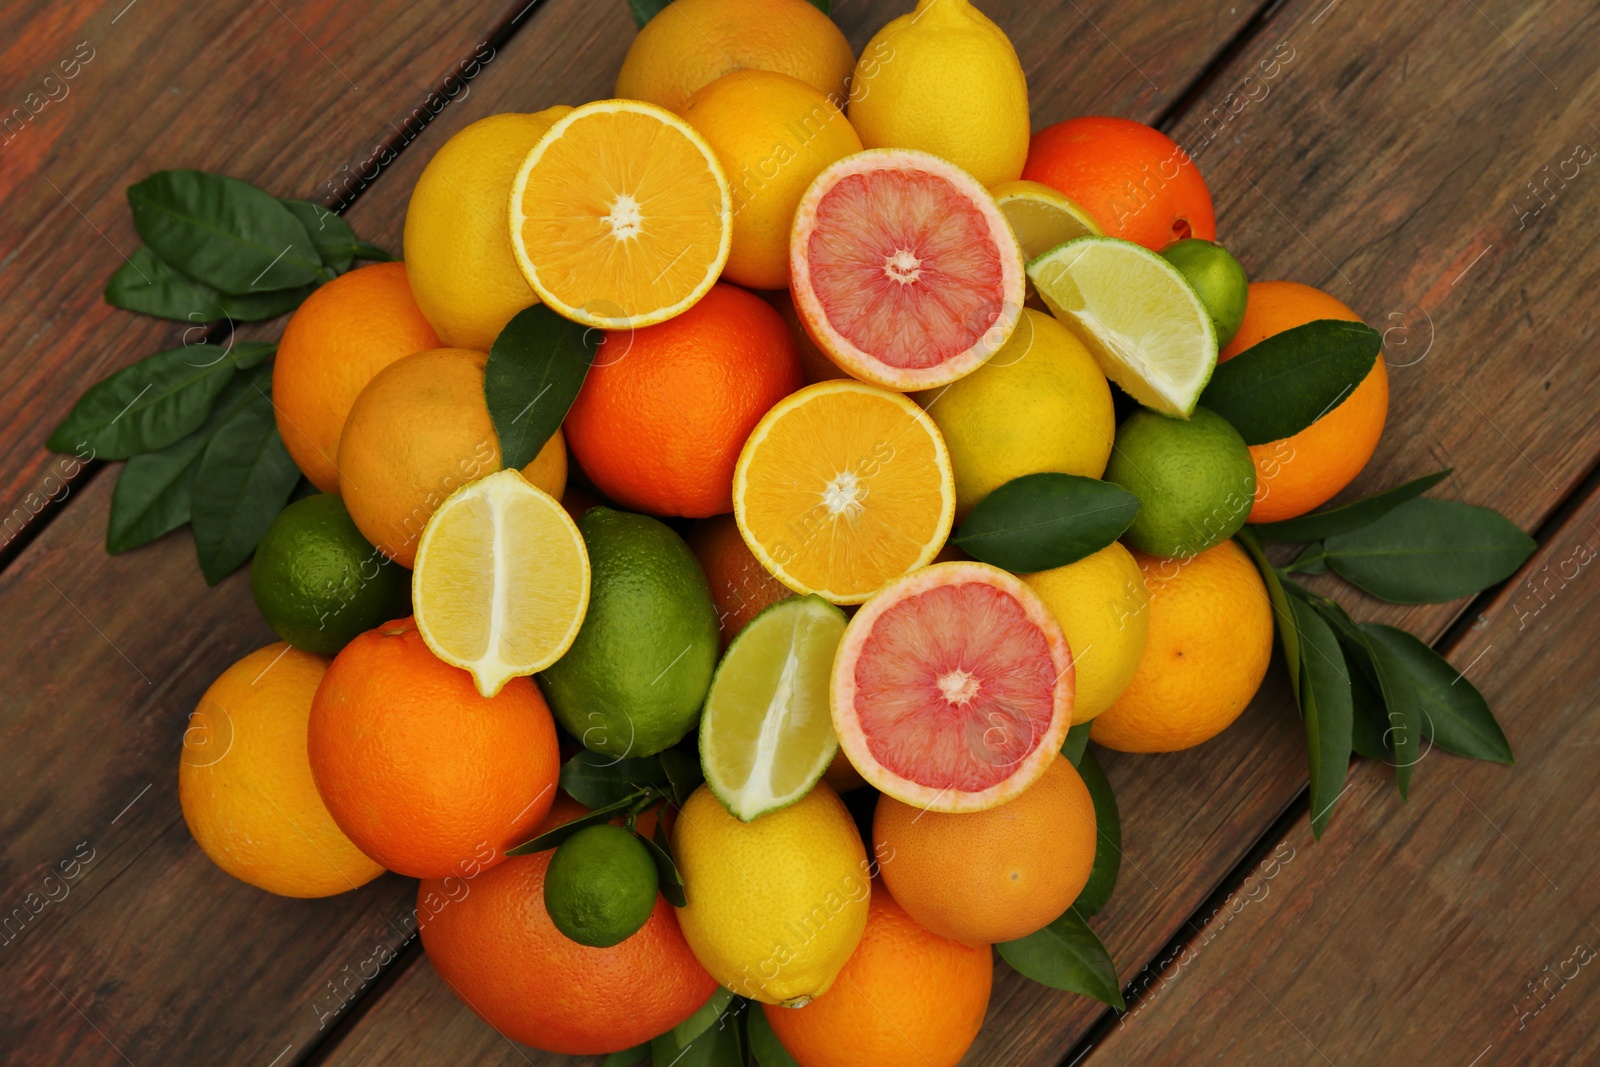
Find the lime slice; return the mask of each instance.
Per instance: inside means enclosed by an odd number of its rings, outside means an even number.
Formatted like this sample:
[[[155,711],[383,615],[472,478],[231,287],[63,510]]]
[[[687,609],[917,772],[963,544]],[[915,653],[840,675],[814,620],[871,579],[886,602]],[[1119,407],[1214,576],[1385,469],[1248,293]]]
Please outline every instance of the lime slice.
[[[1163,414],[1188,418],[1215,369],[1218,349],[1214,325],[1206,306],[1177,269],[1159,255],[1131,242],[1104,236],[1087,236],[1066,242],[1028,262],[1027,273],[1050,311],[1084,340],[1108,377],[1142,404]]]
[[[701,719],[699,741],[703,771],[709,788],[733,815],[746,823],[804,798],[831,763],[838,746],[831,719],[829,694],[834,655],[847,625],[843,611],[815,595],[785,599],[764,610],[735,637],[714,676]]]
[[[1018,239],[1025,260],[1030,260],[1064,242],[1083,236],[1100,235],[1102,230],[1085,210],[1054,188],[1038,182],[1018,179],[1001,183],[989,191]]]

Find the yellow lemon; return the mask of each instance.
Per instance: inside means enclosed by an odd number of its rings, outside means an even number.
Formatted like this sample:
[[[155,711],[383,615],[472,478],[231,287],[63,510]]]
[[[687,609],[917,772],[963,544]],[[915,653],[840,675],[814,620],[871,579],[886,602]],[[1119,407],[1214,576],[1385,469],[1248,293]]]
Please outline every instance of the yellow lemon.
[[[1073,714],[1074,726],[1093,719],[1110,707],[1132,681],[1146,646],[1149,629],[1148,594],[1143,575],[1133,555],[1118,541],[1097,552],[1068,566],[1022,576],[1022,580],[1038,594],[1062,628],[1073,655],[1077,686]]]

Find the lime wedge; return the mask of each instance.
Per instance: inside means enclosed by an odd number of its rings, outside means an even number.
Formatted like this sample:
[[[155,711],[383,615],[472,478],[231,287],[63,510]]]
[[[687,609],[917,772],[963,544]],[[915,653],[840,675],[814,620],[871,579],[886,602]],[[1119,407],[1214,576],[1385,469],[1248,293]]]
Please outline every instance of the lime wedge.
[[[1027,274],[1050,311],[1085,342],[1108,378],[1146,407],[1171,416],[1189,417],[1215,368],[1218,347],[1213,322],[1207,308],[1177,269],[1157,254],[1131,242],[1104,236],[1087,236],[1065,242],[1027,263]]]
[[[1062,243],[1078,237],[1102,234],[1101,229],[1084,209],[1055,189],[1038,182],[1018,179],[1001,183],[990,190],[991,194],[1016,236],[1025,259],[1032,259]]]
[[[703,771],[709,788],[736,819],[748,822],[804,798],[831,763],[838,746],[832,725],[829,693],[834,656],[847,624],[843,611],[815,595],[785,599],[764,610],[735,637],[715,673],[700,722],[699,742]]]

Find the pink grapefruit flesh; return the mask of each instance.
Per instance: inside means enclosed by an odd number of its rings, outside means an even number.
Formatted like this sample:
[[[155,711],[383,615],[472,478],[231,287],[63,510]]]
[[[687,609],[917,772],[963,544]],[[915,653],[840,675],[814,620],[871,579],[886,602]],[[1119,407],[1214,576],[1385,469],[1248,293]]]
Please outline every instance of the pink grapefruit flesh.
[[[948,384],[977,368],[1003,345],[1018,321],[1025,285],[1020,247],[988,192],[970,175],[935,156],[911,150],[879,149],[848,156],[824,170],[810,186],[797,211],[789,245],[794,305],[813,340],[844,369],[859,379],[893,390],[921,390]]]
[[[1075,684],[1072,655],[1059,625],[1039,598],[1014,576],[984,563],[956,562],[929,566],[886,585],[853,618],[836,655],[833,678],[833,721],[843,752],[864,778],[883,793],[920,808],[944,812],[979,811],[1001,804],[1023,791],[1044,773],[1059,751],[1071,723]]]

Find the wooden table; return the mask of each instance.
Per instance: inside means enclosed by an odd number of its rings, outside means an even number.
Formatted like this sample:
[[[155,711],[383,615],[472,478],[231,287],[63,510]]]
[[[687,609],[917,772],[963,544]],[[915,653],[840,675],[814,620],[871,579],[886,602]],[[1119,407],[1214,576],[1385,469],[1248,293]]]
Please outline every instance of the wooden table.
[[[1119,114],[1158,124],[1191,146],[1216,196],[1221,236],[1256,278],[1293,278],[1328,289],[1384,332],[1393,393],[1388,431],[1357,492],[1454,465],[1441,495],[1500,508],[1541,542],[1521,574],[1476,602],[1400,610],[1330,587],[1361,617],[1397,622],[1434,641],[1490,699],[1519,756],[1513,768],[1432,755],[1418,768],[1408,806],[1393,794],[1390,768],[1360,760],[1324,840],[1310,840],[1299,725],[1279,665],[1242,721],[1213,742],[1177,756],[1104,758],[1123,810],[1126,854],[1116,898],[1096,922],[1128,984],[1128,1015],[1024,981],[1004,966],[971,1064],[1416,1064],[1452,1067],[1600,1062],[1600,969],[1571,964],[1599,946],[1595,698],[1600,400],[1592,318],[1600,307],[1600,169],[1563,162],[1600,141],[1600,7],[1557,2],[982,0],[1017,43],[1029,76],[1035,127],[1083,113]],[[473,118],[607,96],[633,28],[624,0],[553,0],[507,8],[502,0],[232,0],[33,5],[14,0],[0,10],[0,103],[15,119],[0,130],[0,337],[0,499],[7,515],[0,557],[0,674],[6,682],[0,763],[1,1060],[21,1064],[552,1064],[562,1060],[507,1042],[454,999],[399,924],[415,883],[389,875],[356,892],[314,903],[276,899],[224,876],[193,845],[177,808],[175,771],[186,715],[221,668],[270,639],[240,573],[207,590],[185,532],[115,559],[101,549],[114,470],[45,453],[40,442],[88,382],[178,339],[180,327],[109,310],[98,291],[135,239],[121,190],[155,168],[203,167],[244,177],[285,196],[346,199],[358,233],[397,249],[409,188],[433,150]],[[838,0],[835,16],[856,47],[909,4]],[[398,157],[378,174],[368,163],[385,145]]]

